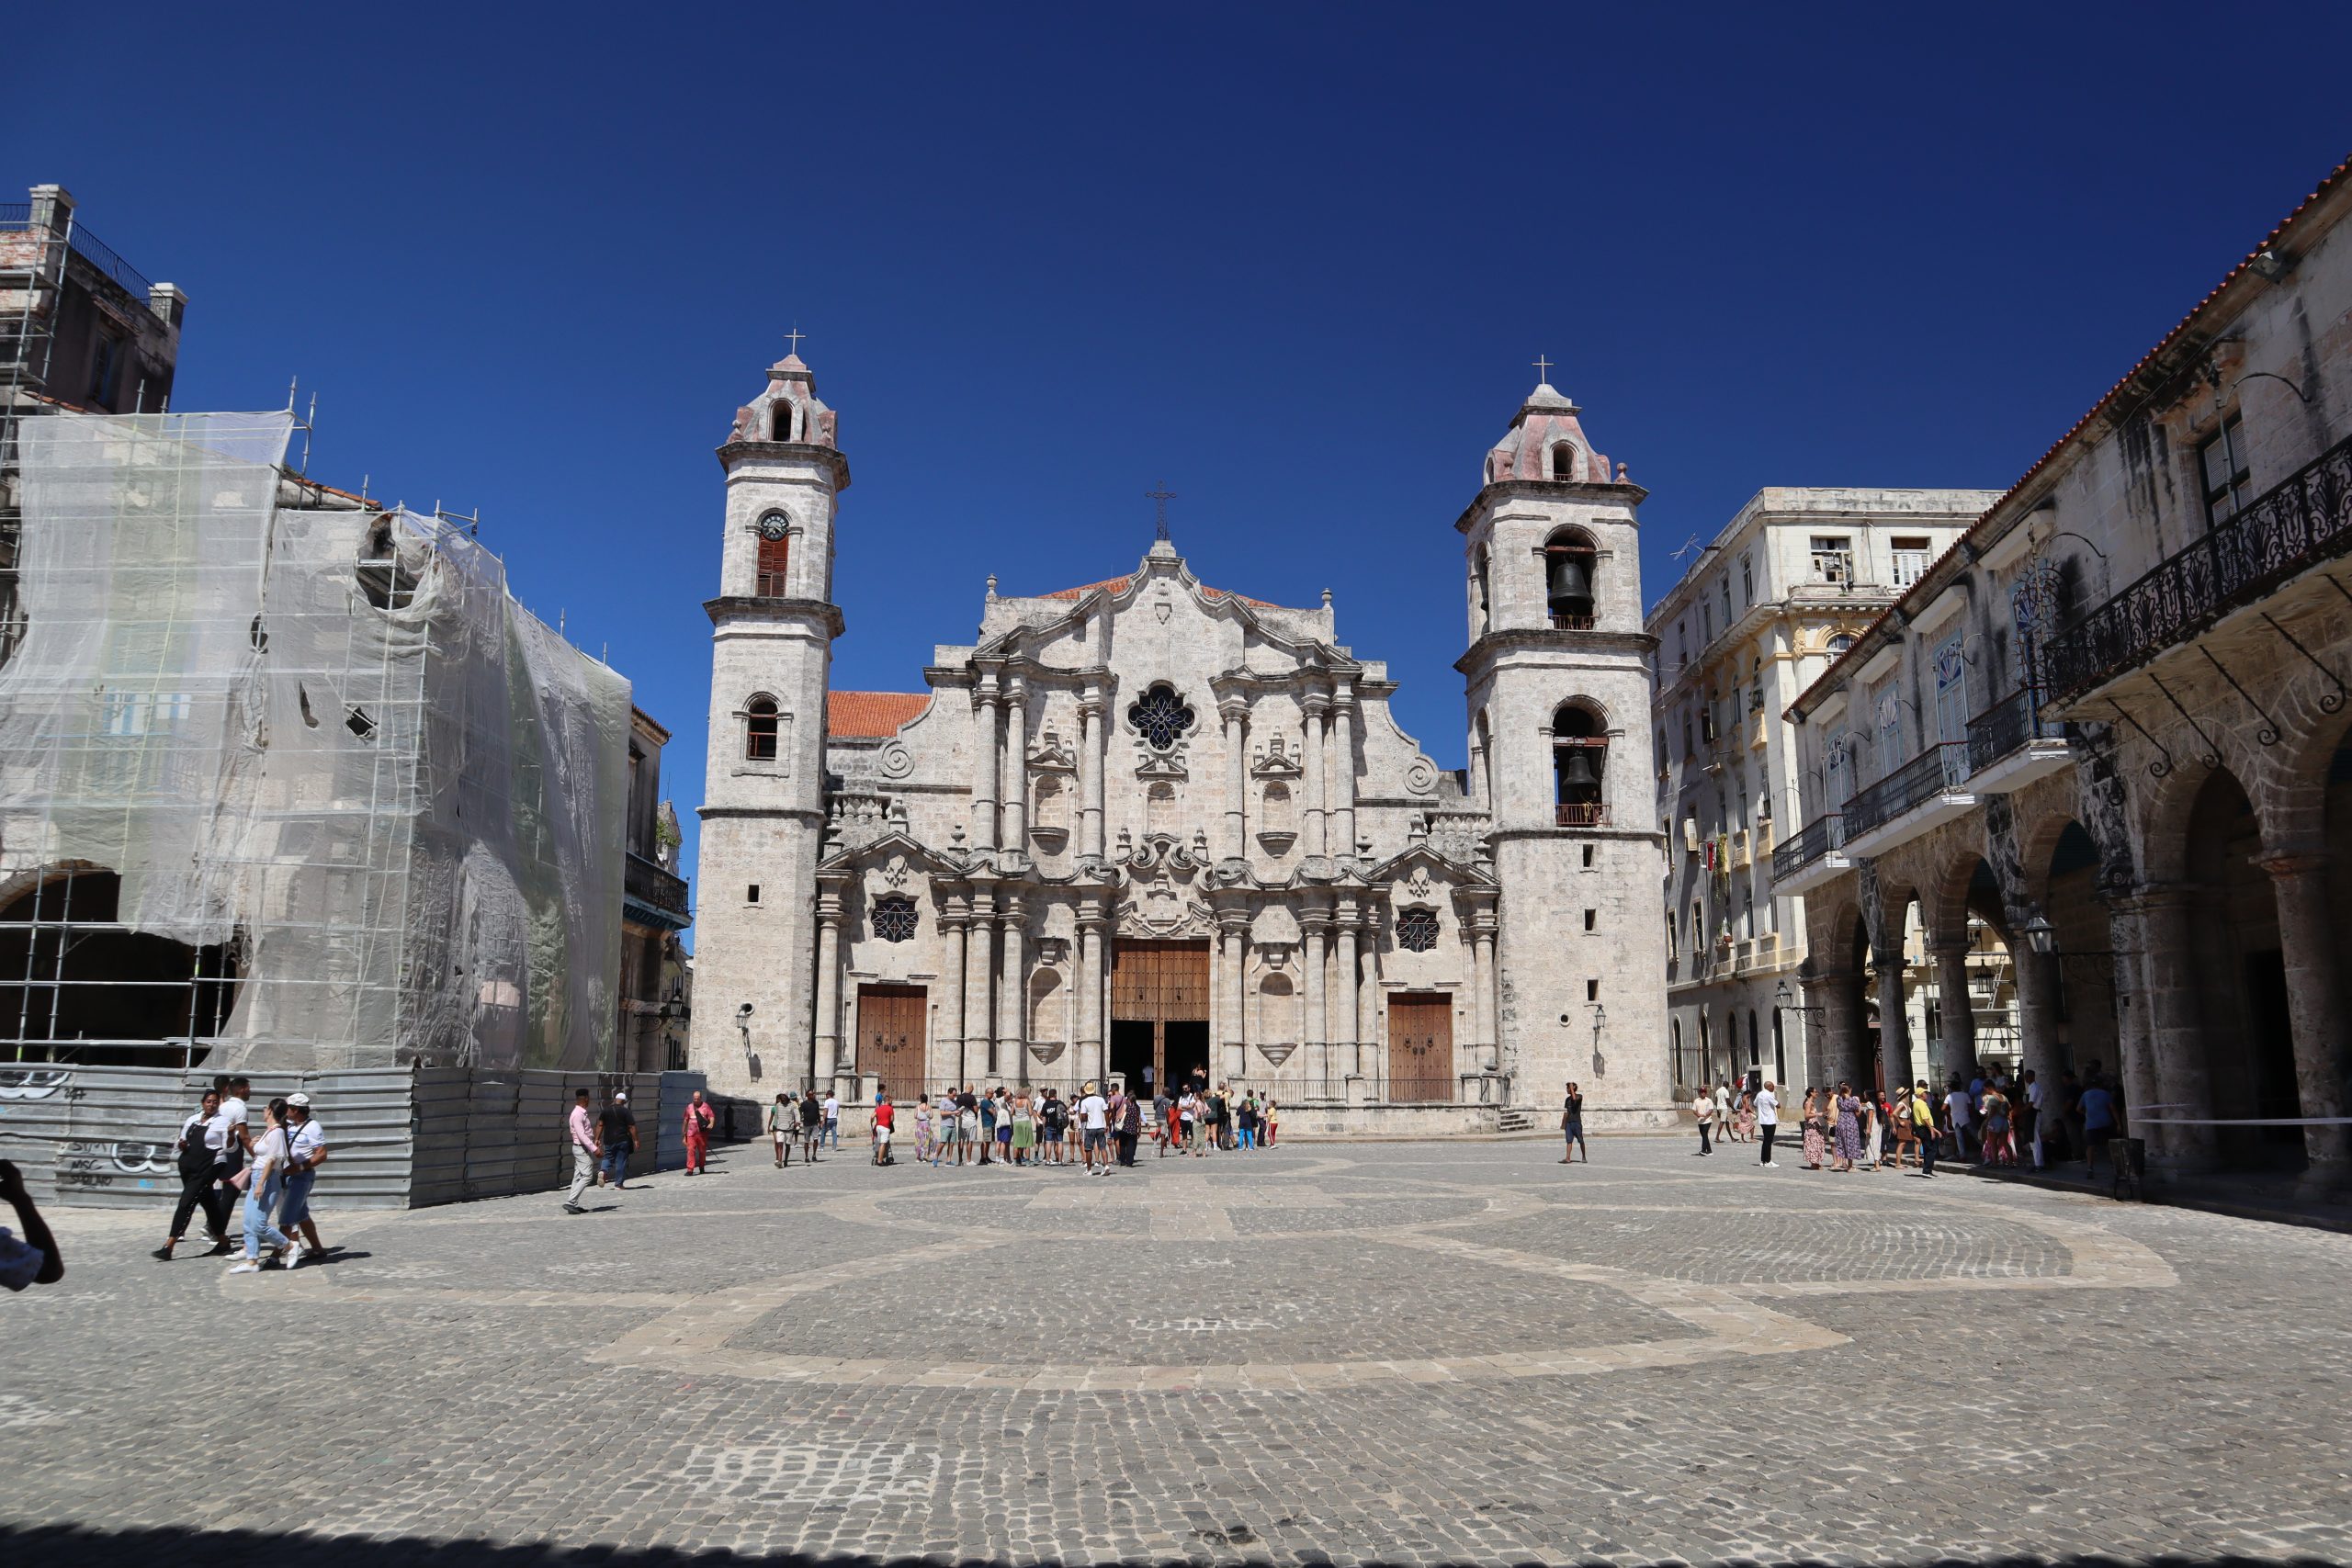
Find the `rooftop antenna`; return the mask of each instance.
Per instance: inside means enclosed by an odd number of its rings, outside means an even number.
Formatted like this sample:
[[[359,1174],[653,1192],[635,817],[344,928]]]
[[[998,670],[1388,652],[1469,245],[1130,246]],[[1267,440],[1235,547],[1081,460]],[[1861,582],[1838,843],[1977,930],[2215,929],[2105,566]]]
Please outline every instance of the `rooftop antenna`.
[[[1166,514],[1166,502],[1176,498],[1176,492],[1167,491],[1163,480],[1156,480],[1154,491],[1146,492],[1146,498],[1155,501],[1156,541],[1169,543],[1170,538]]]
[[[369,487],[372,476],[364,472],[360,495],[363,502],[369,499]]]
[[[1695,535],[1689,537],[1683,547],[1670,553],[1673,559],[1681,560],[1700,547]]]

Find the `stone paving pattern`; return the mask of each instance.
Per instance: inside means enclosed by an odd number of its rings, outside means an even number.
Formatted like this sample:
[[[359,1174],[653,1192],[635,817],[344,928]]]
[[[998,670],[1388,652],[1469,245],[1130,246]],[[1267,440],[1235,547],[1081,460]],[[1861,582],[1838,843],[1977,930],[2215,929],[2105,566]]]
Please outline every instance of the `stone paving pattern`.
[[[199,1548],[145,1529],[232,1530],[240,1562],[316,1549],[271,1538],[309,1532],[479,1549],[614,1546],[848,1557],[1089,1562],[1930,1561],[2075,1555],[2352,1559],[2351,1237],[1947,1177],[1759,1171],[1743,1150],[1701,1161],[1678,1140],[1604,1139],[1599,1165],[1560,1168],[1548,1143],[1305,1146],[1119,1173],[868,1168],[854,1157],[779,1173],[752,1149],[728,1151],[712,1177],[663,1176],[568,1219],[548,1196],[322,1221],[346,1255],[322,1268],[231,1279],[214,1260],[151,1261],[146,1220],[93,1211],[62,1213],[68,1282],[0,1301],[11,1356],[0,1391],[0,1551],[26,1561],[155,1562]],[[63,1547],[19,1532],[72,1521],[98,1533]]]

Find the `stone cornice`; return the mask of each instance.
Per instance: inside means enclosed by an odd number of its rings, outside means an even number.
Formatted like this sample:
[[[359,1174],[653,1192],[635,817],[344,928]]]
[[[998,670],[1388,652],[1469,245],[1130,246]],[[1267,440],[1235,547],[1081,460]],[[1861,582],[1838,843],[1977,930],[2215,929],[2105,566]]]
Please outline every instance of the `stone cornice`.
[[[842,636],[845,625],[840,607],[824,601],[735,595],[722,595],[705,602],[706,611],[715,626],[724,618],[743,621],[782,621],[798,618],[815,619],[827,629],[830,637]]]
[[[1498,501],[1523,498],[1592,502],[1635,507],[1648,495],[1645,489],[1631,482],[1578,482],[1541,479],[1510,479],[1490,482],[1483,487],[1455,523],[1456,531],[1467,535],[1482,513]],[[1634,525],[1635,520],[1630,516],[1625,521]]]
[[[696,808],[697,817],[705,820],[722,818],[781,819],[800,821],[822,829],[828,819],[824,811],[798,808],[744,806],[715,806],[707,804]]]
[[[806,443],[785,443],[756,441],[729,441],[716,450],[723,468],[731,470],[735,463],[748,458],[816,463],[831,469],[835,491],[847,489],[852,481],[846,457],[835,448]]]
[[[1644,659],[1655,652],[1658,638],[1647,633],[1582,631],[1531,627],[1488,631],[1478,638],[1453,665],[1457,671],[1470,676],[1476,665],[1490,661],[1497,654],[1519,649],[1618,653]]]

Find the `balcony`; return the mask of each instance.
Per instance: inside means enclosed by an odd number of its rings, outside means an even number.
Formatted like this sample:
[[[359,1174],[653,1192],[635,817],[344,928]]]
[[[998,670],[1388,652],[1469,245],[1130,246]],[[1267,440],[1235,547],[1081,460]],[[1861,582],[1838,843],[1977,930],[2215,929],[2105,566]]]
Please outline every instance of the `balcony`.
[[[2041,651],[2048,702],[2068,704],[2197,636],[2232,611],[2256,603],[2308,569],[2352,551],[2352,437],[2346,438],[2286,480],[2163,562],[2057,636]]]
[[[1967,746],[1970,786],[1978,793],[2010,792],[2068,765],[2072,758],[2063,725],[2041,717],[2041,694],[2036,687],[2021,687],[1967,723]]]
[[[1609,825],[1609,811],[1606,804],[1598,802],[1581,803],[1560,802],[1555,804],[1555,826],[1562,828],[1589,828],[1603,827]]]
[[[1801,894],[1829,880],[1850,868],[1850,859],[1843,853],[1844,831],[1842,814],[1831,812],[1816,819],[1774,851],[1772,863],[1774,894]]]
[[[1856,793],[1844,810],[1849,855],[1871,855],[1917,837],[1943,821],[1974,809],[1981,795],[1962,787],[1969,780],[1968,743],[1944,742],[1930,746],[1896,770]]]
[[[624,919],[639,924],[683,930],[691,924],[687,883],[652,860],[630,851],[626,856],[624,887]]]
[[[1591,614],[1551,613],[1549,616],[1550,625],[1555,629],[1576,631],[1590,631],[1596,628],[1596,617]]]

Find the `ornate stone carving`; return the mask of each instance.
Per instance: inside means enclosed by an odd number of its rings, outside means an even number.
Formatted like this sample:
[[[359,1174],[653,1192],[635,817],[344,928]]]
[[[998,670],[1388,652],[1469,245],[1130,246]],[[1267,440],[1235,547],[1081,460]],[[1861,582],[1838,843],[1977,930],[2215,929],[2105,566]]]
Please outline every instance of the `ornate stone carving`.
[[[915,762],[910,749],[901,741],[894,739],[882,746],[877,754],[876,766],[878,772],[883,777],[890,779],[902,779],[913,773]]]
[[[1416,755],[1407,766],[1403,776],[1407,789],[1413,794],[1421,795],[1433,794],[1437,787],[1439,770],[1427,756]]]

